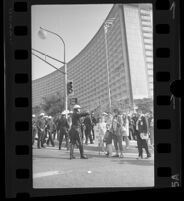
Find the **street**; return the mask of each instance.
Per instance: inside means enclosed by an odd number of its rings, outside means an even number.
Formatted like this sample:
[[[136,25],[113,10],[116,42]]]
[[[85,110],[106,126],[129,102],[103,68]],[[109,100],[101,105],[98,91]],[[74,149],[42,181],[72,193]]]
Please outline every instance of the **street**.
[[[36,142],[33,148],[33,188],[75,188],[100,187],[149,187],[154,186],[154,159],[153,150],[150,150],[152,155],[151,159],[145,159],[137,160],[137,149],[135,146],[131,145],[129,150],[126,150],[124,154],[125,158],[107,158],[101,151],[100,156],[98,150],[93,148],[97,148],[96,144],[90,147],[90,145],[84,147],[85,154],[87,155],[88,159],[80,159],[80,155],[78,149],[75,149],[75,153],[76,159],[70,160],[69,157],[69,150],[68,152],[64,146],[61,150],[58,150],[58,147],[47,147],[43,149],[36,149]],[[143,157],[146,157],[145,153]]]

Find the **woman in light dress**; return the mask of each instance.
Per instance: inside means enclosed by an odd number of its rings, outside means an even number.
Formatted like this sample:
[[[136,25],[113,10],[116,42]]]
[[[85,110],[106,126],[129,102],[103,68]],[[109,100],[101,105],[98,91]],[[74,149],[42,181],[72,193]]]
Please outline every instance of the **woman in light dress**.
[[[129,147],[129,124],[128,115],[124,113],[122,116],[123,126],[123,137],[125,141],[126,145],[126,149],[130,148]]]
[[[106,123],[104,118],[102,116],[101,118],[100,116],[99,121],[96,125],[94,129],[96,130],[96,135],[97,133],[96,137],[96,141],[97,139],[98,141],[99,154],[100,154],[100,150],[101,148],[104,154],[105,152],[105,148],[103,140],[104,136],[106,132]]]

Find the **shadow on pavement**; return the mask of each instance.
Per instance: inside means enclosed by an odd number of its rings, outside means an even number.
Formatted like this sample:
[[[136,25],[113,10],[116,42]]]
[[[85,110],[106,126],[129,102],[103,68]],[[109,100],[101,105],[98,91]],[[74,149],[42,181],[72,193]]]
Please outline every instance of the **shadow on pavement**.
[[[38,159],[68,159],[69,161],[69,153],[67,158],[67,156],[61,156],[63,155],[59,156],[50,156],[46,155],[48,156],[41,155],[37,155],[33,157],[33,160],[40,158]]]
[[[127,164],[132,165],[147,166],[153,166],[154,165],[154,161],[149,159],[145,159],[137,160],[136,158],[132,160],[133,159],[129,160],[127,160],[129,159],[125,157],[125,158],[114,160],[110,160],[113,162],[118,162],[120,164]]]
[[[109,160],[109,162],[115,162],[121,164],[129,164],[133,165],[148,166],[152,166],[154,165],[154,161],[151,159],[145,159],[137,160],[136,158],[128,157],[125,156],[124,158],[119,158],[107,157],[104,155],[90,154],[86,154],[89,159],[92,158],[103,158]]]

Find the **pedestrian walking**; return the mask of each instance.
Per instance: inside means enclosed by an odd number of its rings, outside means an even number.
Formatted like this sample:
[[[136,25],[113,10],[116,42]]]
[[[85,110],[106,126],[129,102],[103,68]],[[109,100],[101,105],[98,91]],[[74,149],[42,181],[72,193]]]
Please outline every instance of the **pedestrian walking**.
[[[122,119],[120,115],[118,110],[116,108],[114,111],[114,116],[112,120],[111,133],[112,131],[113,137],[114,145],[116,152],[116,154],[112,157],[124,157],[123,154],[123,148],[122,141],[123,133],[122,126],[123,124]],[[119,152],[120,150],[120,154],[119,156]]]
[[[111,126],[112,125],[108,124],[106,126],[106,131],[104,137],[103,142],[105,142],[106,146],[106,153],[107,151],[106,156],[109,157],[110,156],[111,158],[112,154],[112,142],[113,136],[111,130],[110,131]]]
[[[67,150],[69,150],[69,135],[68,133],[70,126],[67,119],[66,118],[66,114],[63,112],[62,111],[61,117],[58,122],[59,136],[58,135],[59,145],[59,150],[61,150],[62,143],[63,139],[64,136],[65,138]]]
[[[98,141],[98,145],[99,153],[100,155],[100,149],[102,149],[102,150],[105,154],[105,150],[104,143],[103,141],[106,130],[106,123],[101,119],[103,118],[99,118],[99,122],[97,123],[95,127],[96,138]]]
[[[123,137],[125,141],[126,145],[126,147],[124,148],[128,149],[129,147],[129,122],[127,114],[123,114],[122,118],[123,124]]]
[[[137,159],[142,159],[143,157],[143,147],[145,150],[147,155],[146,159],[151,157],[151,155],[148,149],[148,129],[145,116],[142,114],[140,114],[140,116],[136,124],[138,132],[137,138],[138,150],[139,154]]]
[[[80,112],[81,107],[78,105],[74,105],[72,117],[72,126],[69,132],[70,142],[70,159],[74,159],[74,147],[76,144],[77,143],[79,148],[81,159],[87,159],[87,158],[84,154],[82,139],[81,127],[80,122],[80,118],[86,116],[90,114],[87,112]]]

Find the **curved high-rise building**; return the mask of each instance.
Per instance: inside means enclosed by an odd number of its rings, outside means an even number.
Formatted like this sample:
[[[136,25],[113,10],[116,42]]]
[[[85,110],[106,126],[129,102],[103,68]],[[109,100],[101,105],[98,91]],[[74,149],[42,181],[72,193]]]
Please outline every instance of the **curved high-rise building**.
[[[151,4],[115,4],[112,8],[103,24],[95,35],[82,51],[67,64],[68,80],[73,80],[74,95],[72,96],[78,98],[78,102],[82,107],[90,110],[95,108],[99,105],[109,104],[109,95],[111,102],[121,101],[133,107],[133,100],[143,98],[153,98],[153,63],[152,10]],[[48,75],[32,81],[32,107],[38,105],[42,102],[42,98],[60,92],[64,92],[64,77],[58,70]],[[111,20],[111,22],[108,27],[104,26]]]

